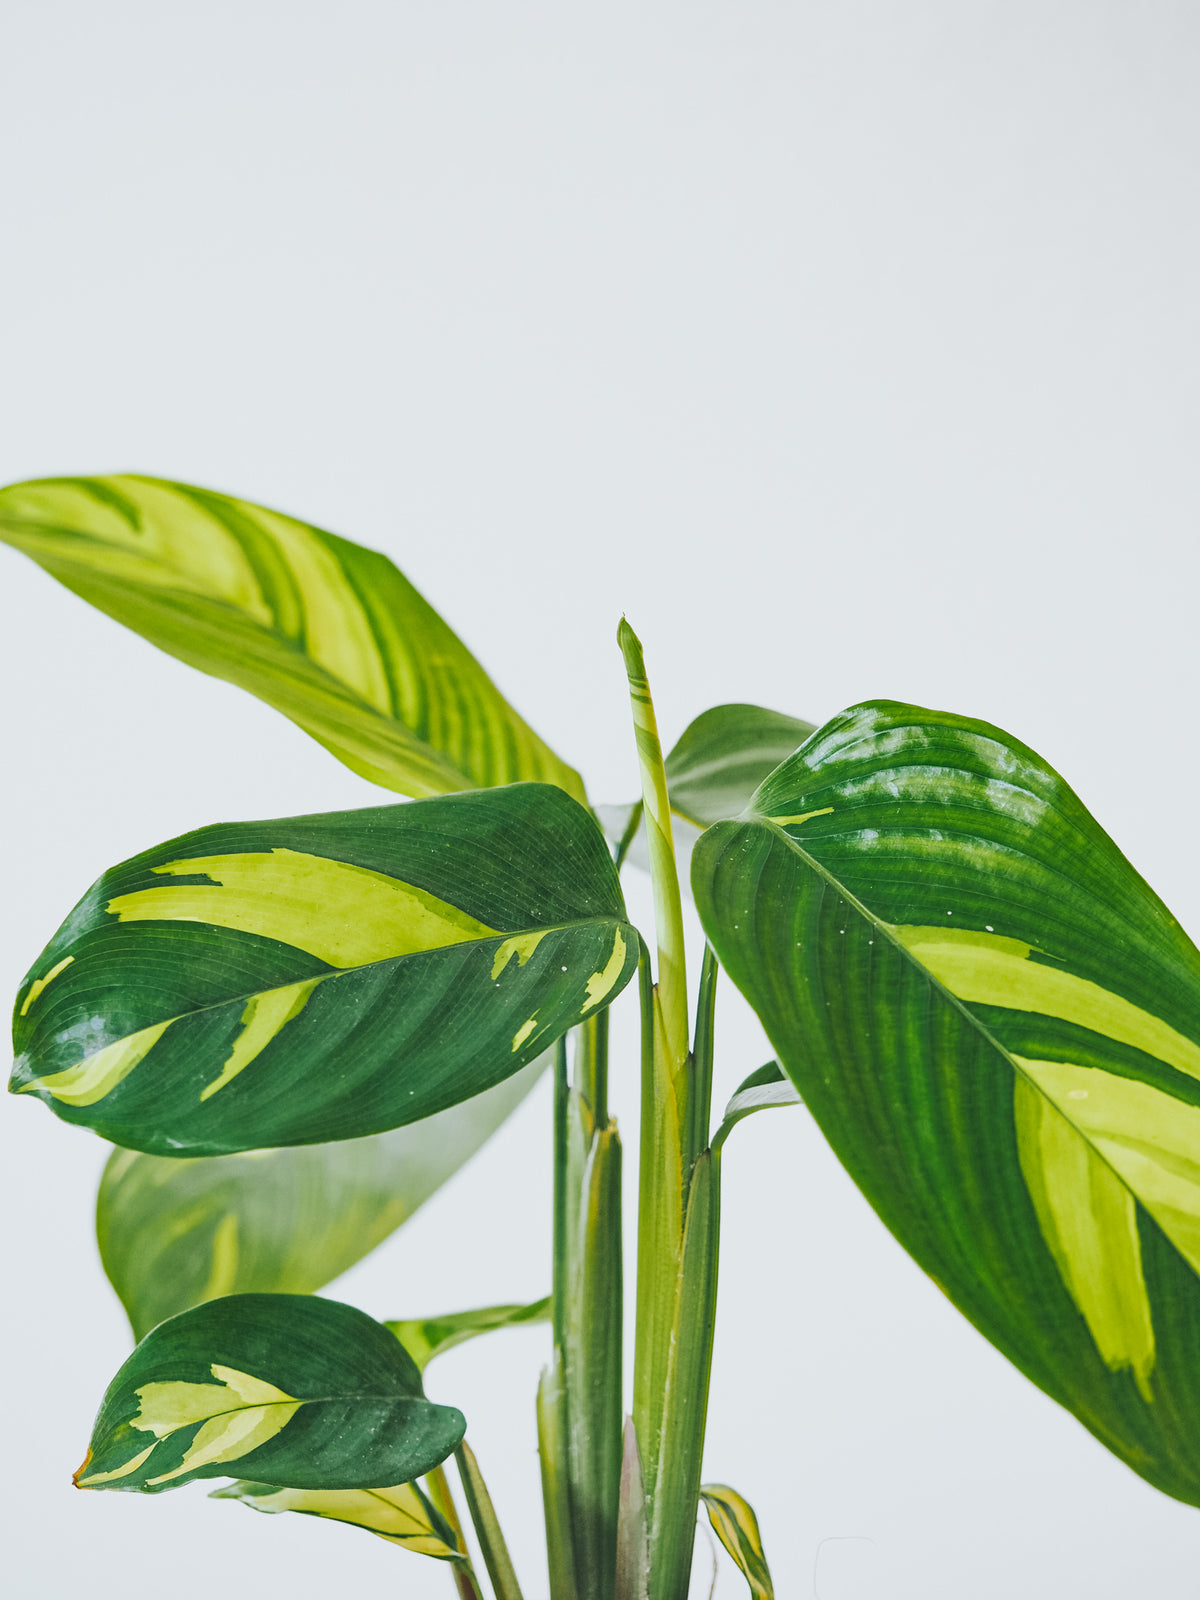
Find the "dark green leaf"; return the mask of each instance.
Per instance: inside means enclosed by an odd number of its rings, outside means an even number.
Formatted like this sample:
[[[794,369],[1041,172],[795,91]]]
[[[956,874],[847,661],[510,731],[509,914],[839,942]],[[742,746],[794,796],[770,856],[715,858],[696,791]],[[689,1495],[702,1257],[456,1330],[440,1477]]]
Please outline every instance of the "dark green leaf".
[[[637,935],[627,923],[614,866],[591,816],[558,788],[529,784],[353,812],[207,828],[153,849],[107,873],[77,906],[22,985],[15,1022],[14,1090],[35,1092],[66,1120],[85,1124],[116,1143],[162,1155],[203,1155],[358,1137],[405,1125],[467,1100],[518,1072],[573,1025],[613,999],[637,967]]]
[[[1194,1505],[1200,1494],[1200,953],[1061,778],[1028,748],[986,723],[879,701],[838,716],[762,784],[746,821],[715,826],[696,849],[692,881],[704,926],[724,965],[756,1009],[782,1062],[839,1156],[889,1227],[964,1313],[1025,1372],[1152,1484]]]
[[[460,1412],[425,1400],[417,1366],[387,1330],[360,1311],[336,1302],[291,1295],[238,1295],[206,1303],[160,1325],[140,1343],[108,1388],[95,1423],[88,1455],[75,1477],[78,1487],[134,1489],[155,1493],[197,1479],[243,1472],[254,1482],[301,1489],[362,1489],[405,1482],[434,1468],[458,1446],[466,1427]]]
[[[238,1292],[313,1293],[349,1268],[394,1231],[481,1146],[537,1080],[550,1057],[546,1053],[504,1083],[421,1122],[384,1134],[330,1144],[287,1147],[228,1156],[174,1159],[128,1151],[114,1152],[106,1166],[98,1197],[97,1230],[103,1264],[139,1338],[164,1319],[213,1297]]]
[[[530,779],[554,783],[582,800],[582,781],[517,716],[464,645],[386,557],[287,516],[229,496],[162,480],[127,475],[38,480],[0,490],[0,539],[25,552],[72,591],[167,652],[204,672],[239,685],[290,717],[355,772],[385,787],[413,797]]]
[[[815,725],[756,705],[735,703],[712,707],[692,721],[664,760],[672,809],[700,827],[739,815],[761,782],[816,731]]]
[[[384,1324],[404,1346],[422,1372],[435,1356],[482,1334],[508,1327],[549,1321],[552,1303],[548,1297],[533,1303],[497,1305],[425,1319],[389,1321]]]

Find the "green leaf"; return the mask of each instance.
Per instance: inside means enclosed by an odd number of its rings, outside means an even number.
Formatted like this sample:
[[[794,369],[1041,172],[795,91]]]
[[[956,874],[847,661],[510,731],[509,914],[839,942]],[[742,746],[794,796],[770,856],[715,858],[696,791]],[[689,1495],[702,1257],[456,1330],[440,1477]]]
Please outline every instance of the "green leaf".
[[[803,1103],[793,1083],[785,1075],[777,1062],[770,1061],[746,1077],[726,1105],[722,1121],[712,1141],[714,1153],[723,1145],[733,1127],[747,1116],[759,1110],[797,1106]]]
[[[242,1472],[255,1482],[299,1489],[362,1489],[405,1482],[434,1468],[458,1446],[466,1427],[460,1411],[425,1400],[416,1365],[389,1332],[359,1310],[336,1302],[291,1295],[238,1295],[210,1302],[163,1323],[143,1340],[122,1367],[103,1398],[86,1460],[74,1477],[78,1487],[163,1491],[197,1479]]]
[[[508,1327],[550,1321],[551,1300],[547,1297],[533,1303],[497,1305],[444,1315],[436,1318],[388,1321],[384,1324],[404,1346],[422,1372],[435,1356],[482,1334]]]
[[[440,1560],[463,1561],[452,1531],[416,1482],[371,1489],[327,1490],[289,1488],[249,1481],[239,1481],[211,1492],[209,1498],[235,1500],[259,1512],[275,1514],[290,1511],[355,1525],[404,1548]]]
[[[236,1292],[314,1293],[379,1245],[473,1155],[535,1083],[550,1058],[545,1053],[504,1083],[419,1123],[384,1134],[331,1144],[288,1147],[227,1156],[175,1159],[126,1151],[115,1151],[105,1167],[97,1204],[97,1232],[103,1264],[139,1339],[161,1321],[205,1300]]]
[[[420,796],[531,779],[557,784],[582,801],[583,784],[510,707],[470,652],[386,557],[282,514],[212,491],[145,477],[121,476],[37,480],[0,489],[0,539],[23,551],[74,593],[193,667],[246,689],[290,718],[357,774],[405,795]]]
[[[756,705],[734,703],[710,708],[691,722],[664,760],[676,854],[685,861],[701,829],[718,821],[739,816],[760,782],[816,730],[813,724]],[[596,811],[611,842],[618,843],[633,818],[633,805],[596,807]],[[628,857],[647,871],[649,864],[645,830],[640,820]]]
[[[711,1484],[702,1486],[700,1494],[714,1532],[746,1579],[754,1600],[774,1600],[774,1591],[763,1549],[757,1519],[751,1506],[734,1490],[725,1485]]]
[[[890,1229],[968,1317],[1031,1378],[1152,1484],[1188,1503],[1200,1501],[1200,952],[1060,777],[1028,748],[986,723],[879,701],[838,716],[762,784],[746,822],[718,824],[698,845],[692,872],[697,904],[710,941],[762,1020],[779,1058],[839,1156]]]
[[[14,1091],[36,1093],[66,1120],[87,1125],[115,1143],[161,1155],[204,1155],[359,1137],[418,1121],[510,1078],[584,1017],[611,1001],[635,970],[638,940],[626,920],[617,877],[599,830],[584,809],[555,787],[529,784],[351,812],[210,827],[157,847],[106,873],[74,910],[21,987],[15,1022]]]
[[[761,782],[817,730],[811,723],[755,705],[735,703],[712,707],[691,722],[664,760],[671,806],[678,814],[701,828],[740,814]]]

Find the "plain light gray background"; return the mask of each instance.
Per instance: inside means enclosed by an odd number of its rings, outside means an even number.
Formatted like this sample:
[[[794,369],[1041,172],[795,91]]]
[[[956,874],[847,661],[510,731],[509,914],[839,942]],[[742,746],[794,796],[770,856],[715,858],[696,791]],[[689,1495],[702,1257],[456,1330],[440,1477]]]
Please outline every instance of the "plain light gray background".
[[[1195,685],[1199,17],[1186,3],[906,3],[343,0],[340,4],[7,1],[0,19],[1,477],[129,469],[188,479],[279,506],[389,552],[459,630],[538,729],[585,772],[597,800],[629,798],[636,782],[614,627],[624,609],[643,636],[666,737],[710,703],[745,698],[818,720],[859,699],[884,695],[962,710],[1006,725],[1055,761],[1183,921],[1200,926]],[[901,1253],[830,1158],[803,1111],[756,1118],[732,1142],[707,1471],[740,1487],[759,1509],[780,1595],[840,1600],[1200,1595],[1200,1519],[1143,1484],[992,1352]],[[103,1149],[31,1103],[9,1102],[0,1121],[6,1169],[6,1565],[13,1595],[451,1595],[446,1571],[352,1530],[206,1503],[199,1487],[155,1499],[71,1491],[93,1409],[127,1347],[123,1320],[94,1260],[89,1211]],[[3,553],[4,987],[9,993],[63,914],[98,871],[149,843],[209,821],[376,802],[375,792],[266,708],[169,660],[88,610],[15,554]],[[545,1292],[548,1101],[538,1093],[490,1148],[402,1233],[333,1291],[378,1315],[411,1315]],[[465,1408],[532,1600],[544,1597],[532,1401],[545,1336],[533,1329],[479,1342],[433,1369],[434,1393]],[[725,989],[719,1091],[765,1058],[756,1024]],[[632,1031],[625,1015],[616,1103],[633,1117]],[[718,1594],[745,1592],[727,1565]]]

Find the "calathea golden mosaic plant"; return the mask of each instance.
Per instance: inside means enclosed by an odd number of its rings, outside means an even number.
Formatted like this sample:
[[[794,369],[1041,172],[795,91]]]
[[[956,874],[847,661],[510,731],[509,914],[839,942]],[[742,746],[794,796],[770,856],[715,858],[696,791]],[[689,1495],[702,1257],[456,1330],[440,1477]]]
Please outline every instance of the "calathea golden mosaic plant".
[[[684,1600],[701,1506],[757,1597],[773,1593],[755,1515],[734,1489],[700,1480],[717,1283],[722,1146],[744,1114],[802,1100],[887,1226],[977,1328],[1135,1471],[1169,1495],[1200,1505],[1200,954],[1061,778],[1017,739],[974,719],[883,701],[855,706],[819,728],[753,706],[720,706],[698,718],[663,761],[639,641],[621,625],[644,793],[603,832],[579,777],[535,736],[451,631],[384,557],[259,506],[177,484],[129,477],[24,483],[0,492],[0,534],[76,593],[178,658],[249,690],[290,717],[355,772],[408,799],[362,810],[211,826],[153,847],[106,872],[71,911],[16,995],[14,1089],[114,1143],[99,1200],[100,1251],[140,1341],[105,1393],[78,1485],[159,1493],[198,1478],[236,1479],[217,1496],[340,1520],[444,1562],[460,1596],[516,1600],[520,1588],[460,1411],[425,1398],[422,1368],[452,1343],[516,1321],[548,1320],[549,1354],[536,1400],[552,1600]],[[315,1292],[378,1243],[481,1144],[544,1068],[554,1074],[553,1268],[547,1301],[383,1324]],[[609,1103],[607,1008],[628,985],[641,1004],[642,1062],[633,1405],[625,1415],[620,1144]],[[755,1008],[778,1055],[712,1115],[713,999],[720,966]],[[691,845],[691,888],[708,943],[693,995],[687,989],[673,820]],[[632,850],[649,858],[656,913],[652,942],[628,921],[618,874]],[[454,1455],[461,1481],[461,1518],[442,1465]]]

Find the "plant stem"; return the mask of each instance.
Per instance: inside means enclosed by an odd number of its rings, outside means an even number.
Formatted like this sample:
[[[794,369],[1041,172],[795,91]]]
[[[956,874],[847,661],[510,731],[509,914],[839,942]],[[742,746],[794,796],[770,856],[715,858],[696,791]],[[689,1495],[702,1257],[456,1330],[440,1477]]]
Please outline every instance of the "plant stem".
[[[566,1411],[563,1383],[561,1348],[556,1345],[550,1365],[542,1371],[537,1394],[537,1423],[549,1570],[551,1600],[577,1600],[568,1477]]]
[[[464,1439],[455,1454],[467,1503],[483,1557],[497,1600],[523,1600],[521,1592],[490,1496],[473,1452]]]
[[[484,1600],[470,1560],[462,1527],[444,1469],[439,1465],[426,1475],[426,1485],[430,1500],[453,1531],[459,1549],[467,1559],[453,1563],[453,1577],[461,1600]]]

